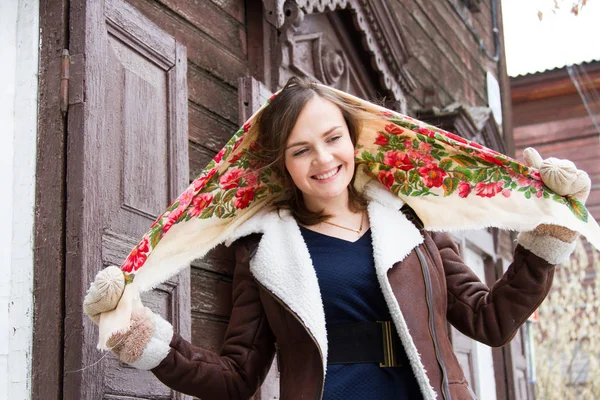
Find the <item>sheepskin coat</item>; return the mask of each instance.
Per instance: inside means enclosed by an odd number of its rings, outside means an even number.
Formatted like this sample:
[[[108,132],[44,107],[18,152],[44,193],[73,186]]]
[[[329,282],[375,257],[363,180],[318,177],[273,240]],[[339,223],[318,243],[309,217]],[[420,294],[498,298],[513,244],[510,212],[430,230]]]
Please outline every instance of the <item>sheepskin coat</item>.
[[[554,247],[540,241],[517,245],[513,262],[501,279],[489,288],[463,263],[456,245],[447,233],[431,233],[420,229],[400,211],[403,202],[384,188],[373,185],[367,187],[368,207],[375,267],[380,286],[399,336],[424,399],[472,399],[473,395],[453,351],[446,329],[447,321],[469,337],[491,346],[500,346],[508,342],[544,298],[550,287],[554,271],[553,264],[543,258],[547,251],[557,251]],[[278,351],[281,400],[321,399],[326,374],[328,345],[324,311],[316,274],[299,227],[289,213],[264,210],[246,222],[229,242],[235,249],[233,292],[233,307],[223,347],[218,354],[195,347],[174,333],[168,354],[152,372],[163,382],[174,389],[204,399],[249,399],[259,387]]]

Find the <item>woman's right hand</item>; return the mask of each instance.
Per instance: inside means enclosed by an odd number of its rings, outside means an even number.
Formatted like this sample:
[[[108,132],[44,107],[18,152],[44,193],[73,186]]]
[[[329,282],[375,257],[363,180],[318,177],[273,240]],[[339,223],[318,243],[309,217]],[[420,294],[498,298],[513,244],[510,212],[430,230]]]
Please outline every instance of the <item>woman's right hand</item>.
[[[122,361],[138,369],[148,370],[157,366],[168,354],[173,333],[172,325],[146,307],[141,306],[133,309],[129,327],[126,331],[118,332],[110,336],[107,342],[113,353]],[[84,312],[97,325],[100,321],[100,315],[105,312],[115,310],[123,294],[125,287],[125,278],[119,267],[111,266],[100,271],[88,290],[83,304]]]
[[[149,370],[154,368],[160,364],[162,360],[166,358],[170,350],[170,345],[173,335],[173,329],[172,325],[157,314],[153,312],[147,307],[135,309],[132,313],[130,326],[128,330],[111,335],[107,342],[107,344],[111,350],[121,361],[141,370]]]

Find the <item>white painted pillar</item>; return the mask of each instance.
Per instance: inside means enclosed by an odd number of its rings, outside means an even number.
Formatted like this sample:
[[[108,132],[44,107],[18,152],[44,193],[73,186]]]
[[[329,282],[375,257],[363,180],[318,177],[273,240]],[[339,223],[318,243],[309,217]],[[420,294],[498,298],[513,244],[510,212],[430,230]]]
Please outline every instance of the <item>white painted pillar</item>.
[[[0,399],[31,399],[31,362],[33,307],[32,285],[33,281],[33,253],[36,149],[37,133],[39,39],[39,0],[1,0],[0,5],[0,201],[0,220],[2,224],[0,231]]]

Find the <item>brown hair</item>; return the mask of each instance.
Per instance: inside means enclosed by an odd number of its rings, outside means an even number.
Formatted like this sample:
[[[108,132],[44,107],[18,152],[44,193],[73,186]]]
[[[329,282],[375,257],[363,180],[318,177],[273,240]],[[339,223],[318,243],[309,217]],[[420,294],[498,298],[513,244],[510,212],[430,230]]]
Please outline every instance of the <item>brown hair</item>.
[[[356,145],[360,129],[361,109],[327,88],[303,78],[292,77],[287,82],[283,89],[257,117],[258,135],[258,153],[263,164],[271,168],[281,179],[283,187],[283,197],[273,204],[279,209],[289,209],[294,217],[303,225],[313,225],[324,221],[331,217],[322,211],[309,211],[304,202],[302,193],[295,185],[285,166],[285,150],[287,141],[304,106],[316,95],[332,102],[340,109],[347,125],[352,143]],[[354,212],[365,210],[367,201],[354,189],[354,176],[348,186],[349,192],[349,208]]]

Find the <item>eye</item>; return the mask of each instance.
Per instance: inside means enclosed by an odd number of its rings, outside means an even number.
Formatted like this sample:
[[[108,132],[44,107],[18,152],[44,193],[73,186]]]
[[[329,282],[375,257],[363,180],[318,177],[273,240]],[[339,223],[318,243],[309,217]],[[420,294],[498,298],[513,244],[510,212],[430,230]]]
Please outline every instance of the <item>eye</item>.
[[[329,141],[326,142],[332,143],[330,142],[334,142],[340,139],[342,137],[338,135],[339,136],[334,136],[327,140]]]
[[[302,150],[298,150],[298,151],[293,153],[293,155],[294,157],[299,156],[303,154],[308,150],[306,149],[300,149]]]

